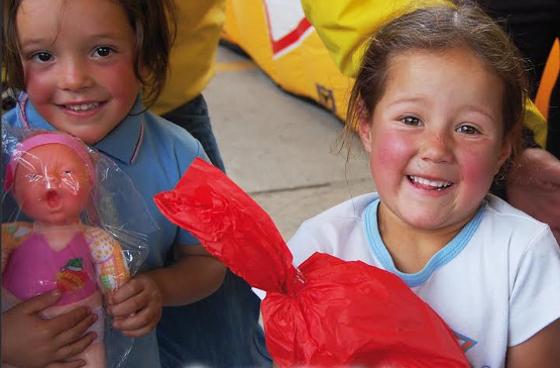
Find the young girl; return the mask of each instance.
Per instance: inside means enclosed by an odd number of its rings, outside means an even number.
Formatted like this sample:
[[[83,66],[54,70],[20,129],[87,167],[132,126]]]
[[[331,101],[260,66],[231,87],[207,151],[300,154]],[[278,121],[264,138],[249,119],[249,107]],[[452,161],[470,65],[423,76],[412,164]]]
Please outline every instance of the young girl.
[[[150,253],[141,273],[109,296],[107,309],[114,318],[113,327],[136,339],[125,366],[154,368],[160,366],[154,329],[160,318],[162,305],[183,305],[202,299],[218,288],[226,271],[218,261],[208,255],[193,236],[168,222],[156,209],[151,198],[154,194],[173,187],[184,171],[196,157],[206,157],[199,143],[182,129],[147,112],[140,100],[142,90],[155,92],[144,97],[151,101],[158,95],[165,79],[171,37],[167,19],[171,11],[169,1],[91,0],[4,0],[4,38],[3,49],[8,86],[25,92],[19,97],[18,106],[3,117],[9,125],[68,132],[112,158],[134,182],[159,227],[159,231],[147,234]],[[43,366],[55,361],[70,360],[92,340],[92,335],[80,336],[93,320],[84,310],[43,322],[36,313],[61,296],[55,294],[30,300],[3,314],[2,349],[4,361],[17,366]],[[133,217],[117,204],[118,215],[124,219]],[[178,260],[170,266],[164,267],[169,253]],[[84,361],[74,361],[64,366],[80,366]]]
[[[348,130],[357,129],[370,161],[371,172],[378,191],[349,200],[305,222],[289,242],[297,266],[317,250],[347,260],[360,260],[397,274],[449,324],[474,367],[557,367],[560,360],[560,250],[548,226],[513,208],[488,192],[494,178],[506,161],[518,152],[525,87],[523,66],[507,37],[487,16],[472,6],[462,5],[458,7],[432,7],[415,11],[391,21],[372,37],[351,95]]]

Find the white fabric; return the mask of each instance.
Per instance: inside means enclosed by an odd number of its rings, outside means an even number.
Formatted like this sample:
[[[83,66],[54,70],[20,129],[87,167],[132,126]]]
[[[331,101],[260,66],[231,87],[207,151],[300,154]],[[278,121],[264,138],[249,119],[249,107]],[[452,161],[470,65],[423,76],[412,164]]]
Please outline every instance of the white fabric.
[[[481,221],[474,233],[466,235],[467,245],[446,263],[434,269],[426,280],[412,289],[438,313],[456,333],[460,343],[473,367],[504,367],[507,347],[520,344],[560,317],[560,249],[548,226],[513,208],[497,197],[489,195],[482,209]],[[370,193],[342,203],[304,222],[289,242],[289,246],[294,256],[294,264],[298,265],[316,251],[331,254],[345,260],[360,260],[384,269],[371,245],[371,240],[364,229],[364,212],[369,204],[377,199],[377,194]]]

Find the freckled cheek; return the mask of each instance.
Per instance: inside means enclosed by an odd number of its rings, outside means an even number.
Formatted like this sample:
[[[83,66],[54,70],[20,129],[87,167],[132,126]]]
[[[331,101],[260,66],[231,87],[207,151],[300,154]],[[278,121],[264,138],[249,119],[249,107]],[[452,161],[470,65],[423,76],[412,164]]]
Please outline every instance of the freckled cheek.
[[[373,142],[371,161],[372,165],[372,170],[375,176],[386,175],[392,172],[402,170],[407,164],[413,154],[413,149],[414,145],[412,140],[397,134],[386,132],[377,136],[383,137]]]

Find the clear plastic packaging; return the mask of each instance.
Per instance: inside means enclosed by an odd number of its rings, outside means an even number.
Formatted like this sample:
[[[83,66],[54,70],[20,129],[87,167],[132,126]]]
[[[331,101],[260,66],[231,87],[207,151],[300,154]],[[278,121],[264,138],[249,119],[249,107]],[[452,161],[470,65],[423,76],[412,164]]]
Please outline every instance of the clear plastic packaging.
[[[23,301],[57,288],[62,294],[57,304],[42,311],[42,317],[49,319],[83,305],[99,315],[91,329],[98,336],[80,357],[86,360],[88,368],[126,367],[126,358],[133,345],[133,340],[112,329],[110,318],[103,309],[103,295],[121,287],[137,271],[148,254],[147,235],[158,229],[132,182],[112,160],[90,148],[76,138],[65,133],[3,127],[2,138],[4,173],[4,194],[2,198],[3,221],[2,228],[2,312]],[[127,206],[125,217],[119,206]]]

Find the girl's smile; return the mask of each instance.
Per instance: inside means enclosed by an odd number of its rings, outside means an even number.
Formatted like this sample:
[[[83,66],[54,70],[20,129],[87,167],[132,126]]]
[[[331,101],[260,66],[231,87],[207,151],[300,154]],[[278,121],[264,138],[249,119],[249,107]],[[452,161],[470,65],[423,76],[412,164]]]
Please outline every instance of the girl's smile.
[[[453,182],[448,181],[444,180],[431,179],[424,177],[413,175],[407,175],[407,177],[413,186],[421,190],[435,191],[443,191],[449,188],[453,185]]]

